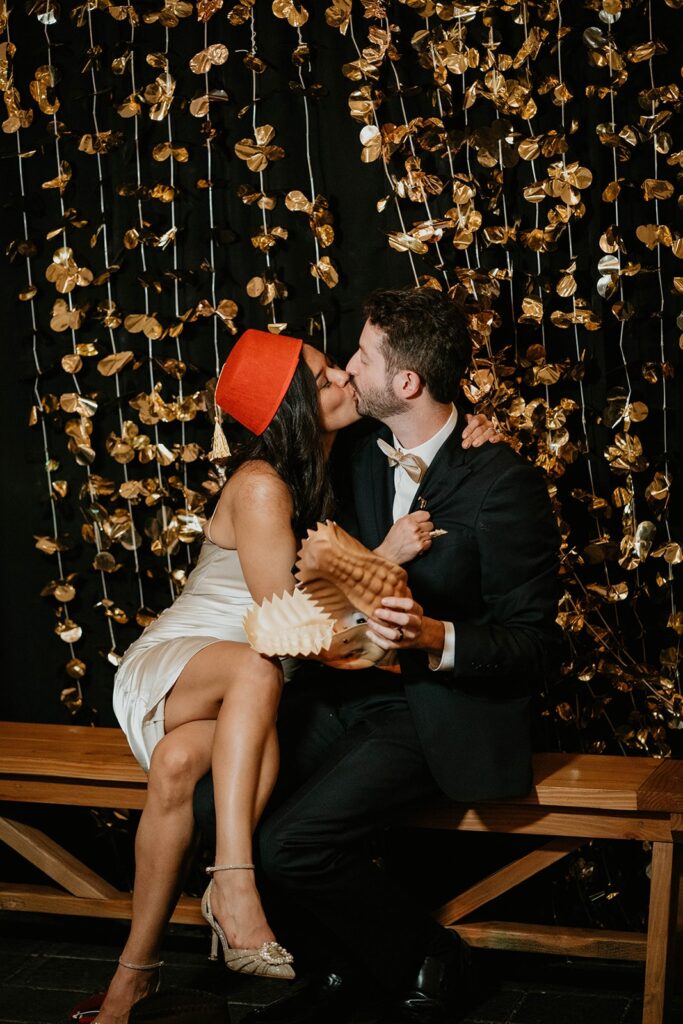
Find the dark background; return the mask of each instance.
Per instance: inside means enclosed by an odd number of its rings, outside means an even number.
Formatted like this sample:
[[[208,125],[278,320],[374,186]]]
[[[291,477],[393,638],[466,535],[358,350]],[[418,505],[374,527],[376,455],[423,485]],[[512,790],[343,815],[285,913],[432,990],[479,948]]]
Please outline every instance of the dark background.
[[[610,472],[602,451],[613,435],[600,421],[609,390],[632,381],[632,399],[647,402],[650,416],[638,428],[650,466],[635,478],[640,518],[657,518],[657,544],[665,538],[664,518],[641,499],[655,469],[679,466],[681,378],[669,379],[666,453],[660,359],[658,261],[663,269],[665,354],[674,368],[680,361],[672,277],[683,270],[668,248],[648,250],[634,237],[637,225],[655,222],[654,202],[643,202],[640,181],[654,175],[651,142],[619,151],[618,174],[623,179],[618,211],[628,259],[642,263],[642,273],[622,279],[626,298],[635,308],[620,342],[620,325],[597,290],[600,234],[614,221],[614,207],[600,198],[613,173],[612,150],[599,142],[595,127],[611,118],[609,98],[586,97],[586,88],[608,82],[608,72],[591,64],[581,33],[591,25],[607,31],[590,4],[564,4],[563,69],[574,99],[567,104],[568,158],[590,168],[594,184],[581,193],[587,213],[572,223],[574,250],[570,255],[567,234],[539,260],[520,240],[468,250],[484,281],[493,268],[515,267],[511,285],[502,280],[498,296],[481,288],[480,305],[492,304],[501,321],[491,336],[495,351],[509,345],[513,387],[528,399],[546,394],[524,382],[526,348],[541,341],[539,328],[516,324],[523,296],[543,293],[548,309],[572,307],[551,290],[573,255],[579,294],[604,321],[600,331],[558,330],[545,319],[548,362],[576,361],[577,342],[584,361],[584,393],[570,376],[550,388],[553,405],[562,395],[584,402],[588,448],[559,480],[562,517],[572,530],[566,546],[580,551],[595,534],[595,522],[571,495],[572,488],[589,489],[589,462],[598,494],[607,499],[625,479]],[[312,53],[302,70],[308,93],[310,150],[315,187],[330,203],[336,235],[328,254],[340,272],[339,286],[318,292],[308,269],[315,256],[306,214],[287,211],[283,197],[294,188],[309,194],[304,101],[292,55],[297,32],[259,0],[254,8],[257,49],[267,68],[258,78],[257,124],[271,124],[286,155],[264,171],[265,190],[278,201],[267,222],[286,227],[290,236],[271,251],[271,262],[289,292],[274,308],[286,331],[322,344],[321,313],[325,316],[330,350],[343,361],[353,352],[360,327],[362,298],[373,288],[414,284],[409,257],[388,247],[385,234],[400,227],[393,200],[378,214],[376,202],[390,192],[382,162],[360,163],[359,125],[348,114],[348,94],[360,85],[341,74],[342,64],[358,58],[351,39],[325,24],[325,3],[309,3],[310,20],[300,30]],[[24,238],[22,211],[27,214],[35,281],[40,395],[71,392],[74,384],[59,363],[72,346],[70,334],[50,331],[50,313],[57,294],[43,274],[62,238],[45,239],[61,222],[58,192],[40,186],[58,172],[51,116],[40,112],[28,93],[36,68],[48,63],[47,35],[59,81],[60,154],[74,170],[63,201],[89,223],[66,230],[77,261],[98,273],[105,269],[101,241],[88,244],[101,219],[96,157],[78,151],[80,137],[93,130],[88,25],[76,26],[72,5],[62,4],[57,23],[43,26],[28,5],[17,5],[10,18],[15,80],[23,107],[34,108],[33,124],[19,134],[25,180],[23,195],[17,174],[17,135],[3,135],[0,145],[4,244]],[[33,536],[53,533],[40,425],[27,427],[36,378],[29,304],[15,298],[26,285],[26,261],[11,248],[2,278],[5,364],[2,375],[4,677],[1,713],[8,718],[33,721],[71,721],[59,692],[73,684],[64,670],[69,648],[54,635],[55,601],[39,592],[57,573],[55,561],[35,550]],[[244,292],[247,280],[265,270],[265,257],[249,243],[262,221],[257,206],[243,204],[235,192],[242,183],[259,188],[259,179],[234,152],[235,143],[251,134],[251,74],[241,61],[251,44],[249,25],[228,25],[229,4],[207,23],[208,42],[226,42],[231,57],[209,74],[210,88],[226,90],[228,102],[212,104],[216,293],[238,303],[237,329],[266,326],[270,312]],[[202,121],[189,115],[188,102],[205,87],[187,64],[207,41],[194,14],[167,28],[158,22],[136,26],[132,51],[138,90],[162,72],[145,63],[148,53],[166,51],[177,84],[169,124],[173,143],[188,146],[189,162],[175,165],[179,310],[184,311],[210,295],[208,191],[195,186],[207,173]],[[141,251],[122,248],[123,234],[138,223],[137,200],[118,191],[136,179],[133,121],[119,117],[115,108],[132,92],[130,74],[113,75],[110,62],[127,48],[131,27],[100,9],[90,16],[98,54],[96,107],[100,130],[122,132],[122,144],[101,158],[110,259],[121,267],[111,278],[111,291],[123,314],[144,311]],[[108,626],[96,605],[102,596],[100,577],[90,568],[94,549],[80,539],[85,472],[66,450],[65,413],[45,415],[51,455],[61,463],[54,477],[69,480],[69,496],[56,502],[60,533],[69,533],[73,545],[63,553],[65,572],[78,572],[70,614],[84,630],[74,652],[87,663],[83,705],[74,720],[112,724]],[[621,750],[613,730],[647,705],[647,689],[613,690],[609,678],[587,693],[569,668],[549,693],[544,707],[549,744],[568,747],[599,742]],[[665,563],[651,558],[631,586],[639,601],[601,609],[627,662],[656,667],[661,648],[678,644],[667,624],[669,591],[653,582]],[[473,148],[468,159],[479,186],[485,225],[535,226],[538,209],[521,197],[534,172],[528,161],[511,162],[502,172],[479,165]],[[403,3],[387,4],[402,58],[396,63],[408,118],[437,114],[429,70],[419,66],[409,40],[426,22]],[[114,381],[100,376],[90,358],[78,377],[83,393],[97,393],[92,471],[120,483],[123,468],[106,454],[105,439],[119,427]],[[550,29],[552,36],[530,68],[538,107],[532,134],[561,129],[559,108],[544,85],[557,70],[556,24],[545,4],[527,8],[532,23]],[[212,324],[202,319],[186,324],[178,342],[187,368],[184,393],[199,392],[215,373]],[[480,11],[468,27],[468,42],[483,54],[490,39],[514,55],[525,35],[519,12]],[[165,326],[175,319],[174,249],[146,248],[150,305]],[[119,655],[140,631],[133,618],[139,602],[130,551],[111,549],[124,568],[105,578],[111,598],[130,616],[128,625],[113,625]],[[134,350],[137,359],[119,374],[124,419],[137,419],[127,401],[149,386],[148,340],[118,327],[118,348]],[[168,139],[169,121],[151,121],[145,103],[137,120],[144,185],[169,181],[170,166],[151,159],[152,146]],[[650,85],[648,61],[628,64],[628,80],[614,93],[617,125],[634,124],[648,112],[638,96]],[[146,605],[157,612],[169,601],[169,586],[163,560],[151,554],[146,536],[140,553]],[[92,304],[77,340],[98,342],[101,356],[108,353],[108,336],[94,309],[108,295],[105,284],[73,291],[74,302]],[[647,3],[633,3],[613,28],[619,51],[649,38]],[[675,196],[659,205],[660,221],[681,232],[679,168],[659,155],[659,176],[675,182]],[[384,66],[375,85],[383,94],[379,123],[404,121],[392,71]],[[680,35],[681,15],[660,1],[652,4],[656,38],[671,42]],[[652,60],[656,84],[680,83],[680,64],[674,47]],[[171,225],[171,205],[144,198],[142,217],[158,235]],[[454,107],[445,119],[455,145],[465,128],[458,76],[450,75]],[[468,112],[469,128],[495,128],[500,116],[491,102],[481,98]],[[187,438],[209,448],[211,426],[203,413],[187,425]],[[466,256],[446,240],[441,244],[451,285]],[[672,152],[681,146],[680,101],[669,102]],[[443,278],[432,250],[414,259],[418,274]],[[179,386],[154,360],[150,365],[167,401]],[[200,492],[209,470],[204,460],[188,466],[189,485]],[[177,358],[175,338],[151,342],[154,359]],[[353,28],[360,47],[366,46],[369,21],[356,3]],[[425,170],[447,176],[445,156],[420,152]],[[426,217],[424,205],[399,202],[407,226]],[[160,440],[170,446],[179,440],[179,424],[159,423]],[[447,189],[428,201],[434,217],[453,205]],[[409,151],[406,145],[390,159],[390,171],[401,178]],[[186,569],[197,545],[181,545],[172,563]],[[611,724],[592,702],[601,693],[613,701]],[[584,582],[604,579],[604,565],[581,567]],[[226,356],[233,337],[219,324],[219,358]],[[669,525],[680,541],[680,505],[671,505]],[[519,140],[532,132],[522,118],[508,118]],[[657,363],[657,384],[647,383],[642,372],[643,362]],[[579,710],[568,724],[555,709],[566,702]],[[139,530],[158,509],[134,508]],[[128,465],[133,477],[152,476],[155,466]],[[133,4],[140,16],[160,10],[157,2]],[[619,514],[614,510],[607,529],[620,542]],[[535,175],[542,179],[554,157],[536,160]],[[583,438],[579,413],[569,423],[573,440]],[[454,156],[458,172],[468,171],[464,146]],[[572,639],[590,651],[591,635]],[[610,565],[613,581],[625,575]],[[468,71],[468,87],[481,74]]]

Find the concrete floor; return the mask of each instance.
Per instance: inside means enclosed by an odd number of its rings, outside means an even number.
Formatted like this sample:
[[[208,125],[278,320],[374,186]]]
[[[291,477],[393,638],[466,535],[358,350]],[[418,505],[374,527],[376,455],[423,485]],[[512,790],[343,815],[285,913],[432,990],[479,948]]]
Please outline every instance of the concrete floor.
[[[642,1012],[642,967],[635,965],[475,951],[473,959],[476,982],[473,1004],[462,1024],[639,1024]],[[115,922],[41,916],[0,914],[0,1024],[66,1024],[71,1007],[106,987],[125,935],[125,925]],[[196,928],[172,927],[164,951],[163,987],[187,988],[224,995],[229,1005],[231,1022],[237,1024],[251,1007],[268,1003],[282,994],[282,982],[241,977],[207,961],[208,935]],[[372,1018],[367,1007],[359,1006],[354,1018],[355,1024],[369,1024]],[[675,1024],[683,1024],[683,1005],[678,1004]]]

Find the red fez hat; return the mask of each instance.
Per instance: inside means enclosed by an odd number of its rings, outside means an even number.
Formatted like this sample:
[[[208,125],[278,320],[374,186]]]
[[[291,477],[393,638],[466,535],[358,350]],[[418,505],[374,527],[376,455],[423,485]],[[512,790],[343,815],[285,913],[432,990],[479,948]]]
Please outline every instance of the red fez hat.
[[[250,328],[240,336],[224,364],[217,383],[215,397],[217,405],[256,435],[262,434],[274,417],[290,384],[297,366],[303,342],[299,339]]]

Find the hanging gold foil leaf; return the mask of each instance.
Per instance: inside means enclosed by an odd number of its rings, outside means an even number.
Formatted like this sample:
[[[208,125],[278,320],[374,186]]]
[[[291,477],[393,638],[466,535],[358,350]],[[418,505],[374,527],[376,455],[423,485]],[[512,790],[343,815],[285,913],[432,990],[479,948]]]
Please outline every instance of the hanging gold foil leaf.
[[[611,585],[606,585],[594,583],[589,583],[586,588],[592,592],[597,594],[609,603],[614,603],[625,600],[628,596],[629,591],[628,584],[624,582]]]
[[[93,273],[87,268],[78,266],[73,258],[73,250],[66,246],[57,250],[53,256],[53,262],[48,267],[45,274],[47,280],[53,283],[58,291],[64,293],[69,293],[77,286],[87,286],[93,281]]]
[[[244,67],[255,74],[262,74],[267,70],[267,65],[257,54],[252,52],[244,55],[243,60]],[[251,108],[247,107],[237,115],[241,116]]]
[[[659,501],[666,500],[669,494],[670,487],[670,483],[665,473],[657,470],[652,481],[645,490],[645,495],[648,500],[654,500]]]
[[[653,522],[643,521],[637,525],[634,541],[634,547],[639,559],[644,560],[647,556],[650,550],[656,534],[656,528]]]
[[[652,552],[653,557],[663,557],[666,562],[673,565],[683,563],[683,550],[677,542],[671,541]]]
[[[299,28],[307,22],[309,17],[308,12],[304,6],[296,0],[273,0],[272,5],[273,14],[278,18],[287,20],[292,27]]]
[[[530,297],[527,297],[522,300],[522,313],[518,319],[518,323],[527,323],[536,325],[540,324],[543,319],[543,305],[541,301]]]
[[[72,172],[70,164],[63,159],[60,163],[60,172],[56,177],[42,183],[41,187],[44,189],[58,189],[62,196],[72,176]]]
[[[288,192],[285,198],[285,204],[287,208],[292,211],[300,211],[309,212],[312,208],[312,204],[302,192],[297,190]]]
[[[151,340],[156,340],[162,337],[164,333],[164,329],[156,319],[154,315],[140,314],[130,314],[124,318],[124,327],[131,333],[142,333]]]
[[[117,108],[117,112],[121,117],[126,118],[134,117],[139,115],[141,111],[141,106],[137,94],[133,93],[124,100]]]
[[[649,224],[645,225],[639,225],[636,230],[636,237],[652,251],[659,244],[671,246],[673,241],[671,231],[668,225],[664,224]]]
[[[74,307],[70,309],[66,301],[62,299],[58,299],[54,303],[50,322],[50,326],[53,331],[60,332],[68,330],[77,330],[81,325],[85,317],[88,307]]]
[[[423,254],[429,251],[427,245],[411,235],[403,232],[394,232],[387,235],[390,247],[399,252],[411,251],[418,254]]]
[[[103,358],[97,364],[98,372],[104,376],[112,376],[119,372],[134,358],[134,352],[127,350],[117,352]]]
[[[670,613],[667,623],[667,627],[675,631],[679,636],[683,636],[683,612],[678,611]]]
[[[171,157],[178,162],[183,163],[187,162],[189,158],[189,153],[186,147],[182,146],[176,146],[169,142],[164,142],[156,145],[152,151],[152,156],[155,161],[162,162]]]
[[[645,200],[660,199],[664,200],[670,198],[674,192],[674,187],[672,183],[666,180],[647,178],[642,182],[641,186]]]
[[[311,265],[311,272],[312,276],[319,278],[326,284],[328,288],[333,288],[338,284],[339,280],[338,272],[328,257],[324,256],[316,263]]]
[[[58,538],[34,535],[36,542],[36,548],[46,554],[50,555],[54,554],[58,551],[66,550],[66,546],[63,541]]]
[[[146,607],[141,607],[136,611],[135,618],[136,623],[142,628],[145,628],[158,618],[158,614]]]
[[[116,571],[122,567],[120,563],[117,563],[113,555],[107,551],[101,551],[96,554],[92,564],[94,570],[103,572],[112,573]]]
[[[619,196],[621,188],[621,181],[624,179],[619,179],[609,183],[604,189],[602,193],[602,199],[606,202],[614,202]]]
[[[82,710],[84,703],[83,696],[76,687],[68,687],[61,690],[60,696],[60,700],[71,714],[75,715]]]
[[[347,31],[352,8],[352,0],[333,0],[332,4],[325,11],[325,20],[330,27],[337,28],[343,36]]]
[[[556,287],[557,294],[563,297],[568,297],[576,293],[577,285],[576,280],[572,273],[565,273],[559,281]]]
[[[271,125],[264,125],[255,128],[255,141],[247,138],[240,140],[235,146],[235,154],[241,159],[245,161],[250,170],[259,172],[265,170],[269,162],[281,159],[285,154],[281,147],[270,144],[276,130]]]
[[[174,77],[166,72],[156,77],[154,82],[146,86],[142,94],[144,99],[150,106],[149,116],[151,120],[160,121],[167,116],[173,101],[176,83]]]
[[[72,658],[67,662],[65,667],[68,675],[72,678],[77,679],[81,679],[86,675],[87,669],[86,663],[77,658]]]
[[[76,642],[82,637],[82,628],[75,622],[67,618],[64,622],[60,622],[55,628],[55,632],[63,642],[70,644]]]
[[[228,47],[221,43],[211,45],[193,56],[190,61],[189,65],[194,74],[206,74],[212,66],[219,66],[224,64],[228,60],[229,54]]]
[[[178,25],[180,19],[191,16],[193,12],[193,4],[187,0],[165,0],[162,9],[143,14],[143,19],[145,23],[152,24],[158,21],[163,26],[169,28],[173,28]]]

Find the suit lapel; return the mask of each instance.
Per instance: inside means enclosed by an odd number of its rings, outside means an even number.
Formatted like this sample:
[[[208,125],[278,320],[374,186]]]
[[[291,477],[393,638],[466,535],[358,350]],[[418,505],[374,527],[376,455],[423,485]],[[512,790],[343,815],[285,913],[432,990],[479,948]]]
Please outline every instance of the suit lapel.
[[[441,495],[444,489],[454,490],[471,471],[470,464],[470,450],[462,448],[462,434],[466,424],[465,415],[459,408],[456,426],[434,457],[419,485],[409,511],[413,512],[423,507],[429,508],[431,499]]]
[[[377,446],[375,439],[379,436],[391,443],[391,433],[383,426],[378,432],[374,433],[368,438],[354,467],[354,499],[363,541],[368,547],[375,547],[381,543],[392,521],[392,509],[394,497],[394,485],[393,472],[386,457]]]

